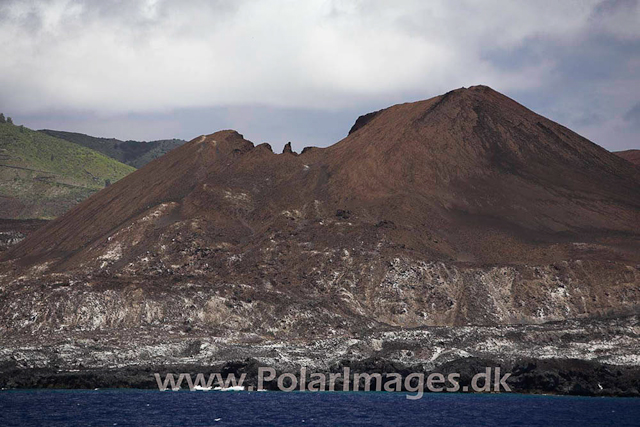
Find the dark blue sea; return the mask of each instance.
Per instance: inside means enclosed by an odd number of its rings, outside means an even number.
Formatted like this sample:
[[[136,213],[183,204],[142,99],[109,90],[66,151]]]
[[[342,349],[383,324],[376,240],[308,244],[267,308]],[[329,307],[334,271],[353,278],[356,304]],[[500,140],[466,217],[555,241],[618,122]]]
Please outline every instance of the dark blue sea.
[[[349,392],[345,393],[223,392],[163,392],[148,390],[101,390],[95,391],[73,390],[18,390],[14,391],[0,391],[0,426],[32,425],[37,426],[76,425],[83,426],[100,425],[195,425],[330,426],[391,425],[420,426],[431,425],[508,426],[636,426],[640,426],[640,399],[533,396],[510,394],[489,395],[469,394],[426,394],[421,400],[408,400],[400,393]]]

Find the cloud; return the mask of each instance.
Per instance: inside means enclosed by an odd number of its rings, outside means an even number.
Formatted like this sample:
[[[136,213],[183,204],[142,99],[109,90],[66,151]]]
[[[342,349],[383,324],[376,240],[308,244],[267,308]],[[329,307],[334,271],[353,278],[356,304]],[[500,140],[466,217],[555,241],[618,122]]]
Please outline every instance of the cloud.
[[[12,0],[0,2],[0,73],[0,107],[25,117],[56,113],[95,114],[96,120],[131,114],[165,114],[180,110],[257,107],[285,112],[292,110],[348,111],[429,97],[457,87],[483,83],[528,101],[548,112],[571,116],[562,106],[580,105],[585,99],[571,82],[590,80],[590,98],[605,96],[614,105],[599,116],[620,118],[640,92],[634,89],[619,99],[605,93],[610,84],[637,83],[637,71],[628,71],[626,76],[615,75],[640,58],[637,52],[623,56],[610,55],[608,64],[597,60],[610,47],[615,53],[640,41],[640,8],[637,1],[469,1],[373,0],[369,1],[219,0],[145,1],[109,2],[98,0],[54,0],[38,2]],[[594,111],[578,111],[574,118],[594,116]],[[583,65],[589,63],[588,68],[571,68],[570,58]],[[558,98],[553,102],[538,97],[545,93]],[[600,47],[596,54],[588,54],[593,45]]]
[[[595,16],[604,15],[602,29],[608,29],[614,12],[589,2],[458,2],[396,2],[252,1],[182,1],[178,2],[144,1],[118,2],[57,0],[43,3],[8,2],[3,7],[4,20],[1,32],[5,41],[0,56],[12,59],[0,65],[4,99],[24,112],[59,107],[109,111],[159,111],[175,108],[255,103],[287,107],[334,108],[353,104],[354,100],[369,99],[417,89],[444,90],[470,82],[492,83],[505,89],[538,86],[551,71],[552,63],[528,64],[521,69],[504,70],[481,58],[482,51],[515,48],[530,38],[539,37],[554,39],[580,37]]]
[[[635,105],[624,115],[624,119],[632,124],[635,128],[640,128],[640,102]]]

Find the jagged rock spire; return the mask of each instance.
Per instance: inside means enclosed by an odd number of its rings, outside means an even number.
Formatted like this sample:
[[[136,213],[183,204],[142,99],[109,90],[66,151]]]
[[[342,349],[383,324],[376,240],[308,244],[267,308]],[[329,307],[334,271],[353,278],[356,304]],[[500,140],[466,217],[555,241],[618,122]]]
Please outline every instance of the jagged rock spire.
[[[293,152],[291,142],[289,142],[284,146],[282,154],[287,153],[295,154],[297,153]]]

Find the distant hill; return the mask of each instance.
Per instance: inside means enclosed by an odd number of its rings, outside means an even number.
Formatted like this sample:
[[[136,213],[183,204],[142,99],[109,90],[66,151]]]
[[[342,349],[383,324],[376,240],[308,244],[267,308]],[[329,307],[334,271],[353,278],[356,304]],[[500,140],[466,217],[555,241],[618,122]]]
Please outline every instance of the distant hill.
[[[151,161],[165,154],[175,148],[185,143],[186,141],[177,139],[159,140],[149,142],[128,140],[124,141],[112,138],[100,138],[78,133],[68,132],[45,129],[39,131],[54,137],[62,139],[97,151],[128,165],[139,168]]]
[[[95,192],[133,172],[134,168],[88,148],[23,127],[0,122],[0,218],[24,219],[33,218],[53,218],[60,215]]]
[[[628,150],[615,152],[613,153],[636,165],[640,166],[640,149],[632,149]]]

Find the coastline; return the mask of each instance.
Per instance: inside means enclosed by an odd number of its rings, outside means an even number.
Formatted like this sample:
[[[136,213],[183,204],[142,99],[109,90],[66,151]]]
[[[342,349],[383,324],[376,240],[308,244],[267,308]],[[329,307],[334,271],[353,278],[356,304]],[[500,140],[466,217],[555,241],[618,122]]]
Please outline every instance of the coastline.
[[[384,379],[386,374],[401,374],[404,380],[408,374],[422,373],[426,376],[435,372],[446,374],[454,372],[460,373],[460,386],[469,385],[472,376],[491,366],[500,367],[502,371],[512,373],[507,381],[511,392],[462,392],[462,394],[510,394],[605,397],[639,397],[640,367],[610,365],[592,361],[564,359],[537,360],[529,359],[500,363],[490,360],[475,358],[456,359],[433,370],[425,370],[418,366],[407,366],[393,361],[381,359],[370,359],[354,361],[344,360],[325,371],[316,371],[325,374],[340,372],[347,366],[354,372],[365,374],[381,373]],[[259,361],[252,359],[234,361],[210,366],[185,364],[181,365],[152,365],[132,366],[113,369],[105,368],[78,369],[73,371],[50,368],[38,368],[22,369],[4,364],[0,366],[0,390],[30,389],[67,389],[71,390],[112,389],[138,389],[159,390],[153,373],[159,373],[163,376],[169,373],[188,373],[195,377],[199,373],[219,373],[225,378],[230,374],[240,376],[245,375],[244,386],[248,386],[257,391]],[[348,390],[344,391],[342,379],[337,379],[335,392],[363,391],[364,384],[354,391],[352,381]],[[279,369],[274,367],[278,375],[289,373],[300,379],[300,371],[293,369]],[[268,391],[279,391],[275,381],[266,381],[263,388]],[[182,390],[190,390],[184,383]],[[401,392],[410,392],[403,386]],[[423,393],[433,393],[425,389]]]

